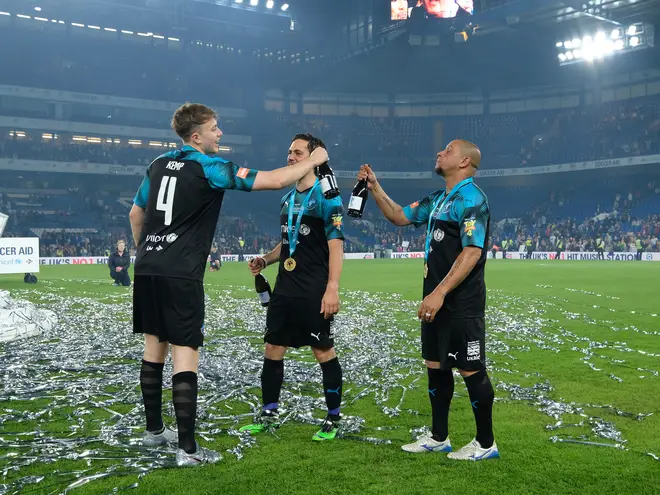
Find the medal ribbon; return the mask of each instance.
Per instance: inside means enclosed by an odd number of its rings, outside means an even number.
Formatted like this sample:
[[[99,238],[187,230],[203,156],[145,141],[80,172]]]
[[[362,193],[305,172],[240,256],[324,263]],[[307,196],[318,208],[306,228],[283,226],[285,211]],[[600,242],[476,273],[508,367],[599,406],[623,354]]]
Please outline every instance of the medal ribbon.
[[[291,192],[289,197],[288,214],[288,230],[287,230],[289,245],[289,256],[293,257],[295,251],[297,246],[299,232],[304,212],[314,191],[320,184],[317,178],[315,183],[308,193],[301,205],[300,210],[296,219],[295,228],[293,228],[293,219],[295,204],[295,199],[296,189],[294,188]]]
[[[444,191],[433,204],[432,209],[431,209],[427,226],[427,233],[425,243],[425,254],[424,258],[426,263],[428,259],[431,240],[431,234],[434,216],[439,204],[442,211],[448,199],[452,198],[458,191],[461,188],[465,185],[474,181],[471,177],[458,183],[451,191],[448,196]]]

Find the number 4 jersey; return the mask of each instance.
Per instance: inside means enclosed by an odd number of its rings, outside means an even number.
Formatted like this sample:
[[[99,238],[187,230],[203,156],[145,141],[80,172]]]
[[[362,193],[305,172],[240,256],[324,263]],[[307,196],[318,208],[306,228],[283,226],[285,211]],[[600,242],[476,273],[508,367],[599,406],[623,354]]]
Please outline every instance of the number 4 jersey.
[[[206,156],[188,145],[179,150],[172,151],[160,156],[150,164],[134,199],[134,204],[145,210],[145,220],[141,232],[135,266],[135,274],[202,280],[206,261],[209,254],[225,191],[231,189],[251,192],[257,171],[239,167],[221,158]]]

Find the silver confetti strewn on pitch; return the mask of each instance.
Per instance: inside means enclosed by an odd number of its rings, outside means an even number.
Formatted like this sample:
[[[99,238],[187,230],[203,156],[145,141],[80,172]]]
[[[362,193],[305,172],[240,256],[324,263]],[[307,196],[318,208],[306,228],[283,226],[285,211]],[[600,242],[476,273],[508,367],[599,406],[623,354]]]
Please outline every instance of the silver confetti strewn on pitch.
[[[143,339],[130,333],[131,293],[122,289],[110,296],[94,291],[72,296],[48,281],[39,306],[56,311],[59,325],[37,337],[10,343],[0,348],[0,401],[39,401],[36,408],[6,406],[0,410],[0,465],[3,475],[0,493],[18,493],[23,487],[49,485],[48,492],[64,492],[103,477],[130,474],[130,484],[115,489],[133,488],[148,471],[172,465],[173,450],[143,448],[139,441],[144,422],[138,379]],[[598,410],[640,421],[652,413],[628,413],[607,405],[567,402],[556,397],[552,385],[539,373],[518,368],[516,356],[534,348],[555,354],[569,349],[578,352],[587,370],[621,381],[616,374],[592,363],[596,357],[609,368],[626,367],[626,354],[633,352],[650,358],[658,355],[635,349],[622,342],[592,341],[564,329],[557,322],[544,316],[551,303],[513,298],[494,291],[491,295],[488,316],[489,369],[496,387],[497,401],[520,401],[534,406],[551,419],[549,440],[625,448],[626,440],[614,422],[598,417]],[[355,401],[370,401],[389,417],[424,414],[429,418],[429,407],[425,399],[411,407],[404,405],[411,390],[426,390],[426,379],[421,358],[416,313],[418,303],[404,300],[399,294],[383,295],[343,291],[342,310],[335,325],[337,348],[345,374],[342,437],[384,446],[392,443],[386,432],[397,429],[414,438],[429,431],[423,424],[409,432],[400,427],[376,427],[350,411]],[[233,447],[226,450],[240,460],[248,449],[256,445],[259,438],[237,432],[260,408],[259,376],[261,371],[265,314],[253,293],[240,286],[207,290],[206,340],[200,363],[198,438],[208,441],[231,438]],[[319,425],[325,413],[320,371],[308,349],[291,350],[285,362],[285,382],[281,399],[283,421]],[[52,463],[62,459],[81,461],[81,469],[67,472],[50,471],[48,476],[19,476],[26,466]],[[563,311],[565,319],[580,319],[589,325],[610,325],[579,314]],[[650,359],[647,368],[633,368],[648,376],[658,377]],[[581,427],[581,436],[562,435],[558,429]],[[164,376],[165,388],[171,387],[171,364],[167,364]],[[173,418],[173,409],[165,394],[166,413]],[[99,282],[80,282],[82,286],[97,289]],[[459,377],[456,395],[466,396]],[[565,423],[564,417],[580,418],[577,423]],[[604,348],[617,358],[599,354]],[[15,290],[15,298],[28,293]],[[634,332],[651,333],[631,326]],[[657,460],[657,454],[644,453]],[[21,423],[30,424],[27,432]]]

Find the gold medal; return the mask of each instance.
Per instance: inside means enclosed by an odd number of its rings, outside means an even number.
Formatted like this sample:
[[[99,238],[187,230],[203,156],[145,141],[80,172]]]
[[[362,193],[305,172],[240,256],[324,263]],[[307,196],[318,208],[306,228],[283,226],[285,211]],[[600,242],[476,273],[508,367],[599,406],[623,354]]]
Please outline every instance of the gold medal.
[[[426,262],[424,265],[424,278],[427,278],[428,274],[428,265]]]
[[[290,257],[285,260],[284,265],[285,270],[290,272],[294,270],[296,267],[296,261],[292,258]]]

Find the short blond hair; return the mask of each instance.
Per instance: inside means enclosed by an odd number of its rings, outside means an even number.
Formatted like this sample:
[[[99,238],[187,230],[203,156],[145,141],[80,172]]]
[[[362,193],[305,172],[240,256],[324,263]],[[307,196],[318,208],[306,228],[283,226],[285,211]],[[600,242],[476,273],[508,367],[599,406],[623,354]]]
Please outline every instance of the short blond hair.
[[[171,122],[171,127],[180,138],[184,141],[188,141],[194,132],[201,126],[207,123],[212,119],[217,118],[216,112],[212,109],[204,105],[195,103],[186,103],[178,108],[173,115]]]

